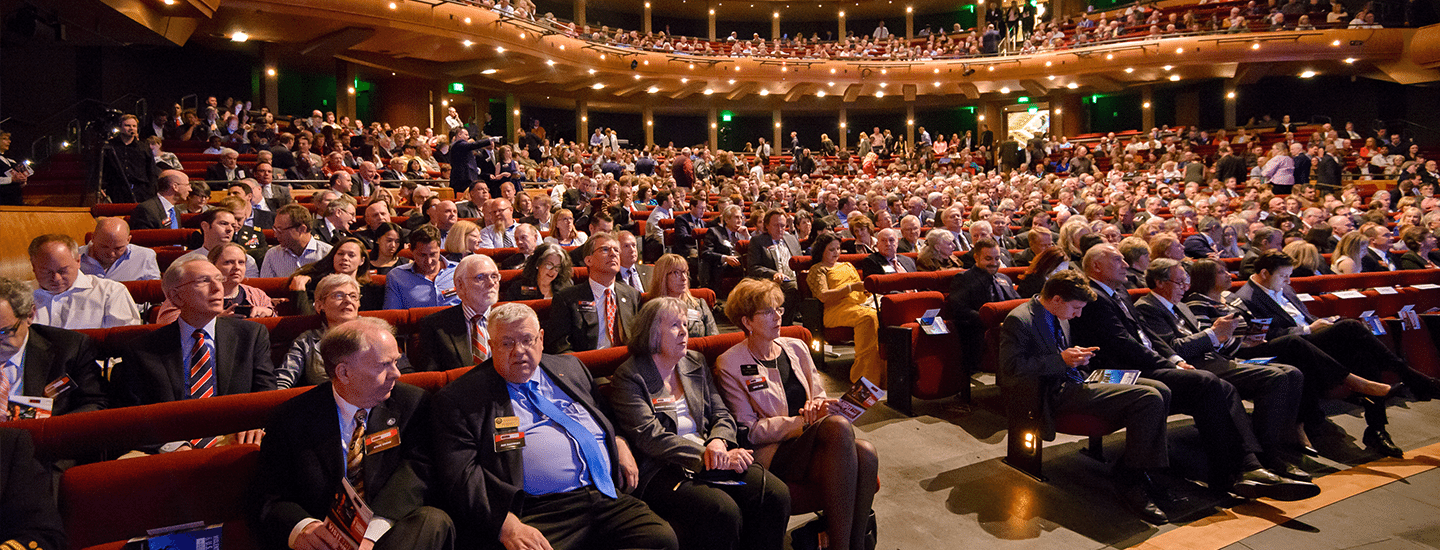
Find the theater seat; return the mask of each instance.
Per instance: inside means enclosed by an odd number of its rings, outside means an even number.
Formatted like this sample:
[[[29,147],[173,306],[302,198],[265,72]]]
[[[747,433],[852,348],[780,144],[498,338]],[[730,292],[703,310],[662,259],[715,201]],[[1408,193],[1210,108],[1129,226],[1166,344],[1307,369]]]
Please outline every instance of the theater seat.
[[[960,393],[968,403],[971,373],[965,369],[964,354],[954,333],[954,324],[946,321],[952,332],[946,335],[930,335],[925,333],[915,319],[922,317],[926,310],[943,308],[945,295],[935,291],[924,291],[881,295],[880,319],[882,352],[887,360],[887,404],[906,415],[914,415],[911,398],[934,399],[947,397]]]

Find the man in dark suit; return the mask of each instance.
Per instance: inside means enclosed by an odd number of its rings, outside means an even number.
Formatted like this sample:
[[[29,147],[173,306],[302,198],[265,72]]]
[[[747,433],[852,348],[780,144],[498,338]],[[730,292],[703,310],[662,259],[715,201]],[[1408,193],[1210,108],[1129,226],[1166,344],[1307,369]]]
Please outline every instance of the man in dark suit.
[[[1333,145],[1327,147],[1324,153],[1320,158],[1316,170],[1316,184],[1325,192],[1338,192],[1342,183],[1342,172],[1345,164],[1339,160],[1336,149]]]
[[[447,550],[454,547],[454,524],[442,510],[424,505],[429,482],[427,393],[421,388],[397,382],[401,374],[396,365],[401,357],[392,327],[381,319],[361,318],[332,328],[318,344],[330,380],[282,404],[271,417],[259,455],[259,468],[266,474],[256,477],[257,517],[263,541],[271,548],[339,548],[338,539],[323,525],[344,479],[350,482],[358,495],[375,514],[363,538],[382,550]]]
[[[1284,233],[1277,228],[1267,226],[1256,229],[1250,240],[1250,245],[1249,249],[1242,259],[1240,270],[1241,277],[1248,277],[1256,273],[1255,263],[1261,256],[1268,252],[1280,252]]]
[[[877,252],[871,254],[859,263],[862,278],[867,278],[872,275],[899,273],[912,273],[917,272],[917,267],[914,259],[900,255],[899,250],[901,239],[898,231],[892,228],[888,228],[880,231],[876,234]]]
[[[0,428],[0,488],[5,496],[0,502],[0,516],[6,519],[0,523],[0,547],[9,549],[44,550],[62,550],[67,548],[66,535],[54,496],[50,473],[42,463],[37,460],[29,431],[12,428]]]
[[[138,204],[130,215],[129,224],[132,229],[180,229],[180,217],[175,205],[183,204],[191,189],[189,177],[183,172],[175,170],[166,170],[161,173],[157,181],[158,194]]]
[[[672,252],[688,259],[698,256],[698,240],[696,236],[696,230],[705,227],[704,216],[708,207],[707,201],[698,198],[692,202],[690,211],[675,217]]]
[[[1090,363],[1097,369],[1139,370],[1143,379],[1157,382],[1169,391],[1171,412],[1192,415],[1210,459],[1211,487],[1225,489],[1247,498],[1267,497],[1279,500],[1298,500],[1317,495],[1320,489],[1311,483],[1284,478],[1264,468],[1256,455],[1261,450],[1235,387],[1208,371],[1195,369],[1158,337],[1143,326],[1123,286],[1126,262],[1113,245],[1103,244],[1091,248],[1085,255],[1083,266],[1099,299],[1086,307],[1075,327],[1075,342],[1100,348]]]
[[[345,238],[352,236],[351,228],[356,218],[356,204],[354,199],[348,196],[342,196],[327,203],[324,209],[320,212],[321,216],[312,221],[312,233],[314,237],[333,246]]]
[[[1072,320],[1097,297],[1082,274],[1065,269],[1049,278],[1038,295],[1010,312],[1002,324],[998,363],[1001,374],[998,378],[1005,392],[1033,391],[1029,384],[1039,384],[1041,398],[1040,409],[1041,436],[1048,441],[1054,438],[1054,415],[1079,413],[1096,416],[1126,427],[1125,450],[1122,461],[1116,465],[1115,474],[1120,495],[1130,509],[1147,521],[1157,524],[1168,523],[1168,517],[1155,504],[1149,492],[1154,489],[1150,475],[1169,466],[1166,432],[1166,398],[1159,384],[1142,379],[1138,384],[1083,383],[1096,349],[1072,345]]]
[[[1197,233],[1185,238],[1183,245],[1185,256],[1192,259],[1211,258],[1217,258],[1219,253],[1219,243],[1223,235],[1224,227],[1215,217],[1206,216],[1201,218],[1197,224]]]
[[[629,321],[638,313],[640,302],[639,292],[616,279],[620,269],[620,243],[612,233],[601,233],[590,237],[585,246],[588,252],[585,263],[588,269],[588,280],[583,284],[578,284],[556,293],[552,301],[544,345],[547,352],[556,354],[605,348],[624,345]]]
[[[467,191],[473,183],[480,180],[480,173],[476,158],[476,150],[489,146],[491,142],[488,138],[478,140],[470,138],[468,131],[464,128],[455,129],[449,153],[450,164],[452,168],[450,182],[452,188],[458,193]]]
[[[1266,365],[1248,365],[1237,363],[1218,351],[1232,341],[1240,318],[1230,315],[1216,319],[1210,327],[1202,327],[1182,298],[1189,287],[1189,277],[1182,263],[1164,257],[1154,261],[1146,271],[1146,283],[1151,293],[1140,298],[1135,305],[1142,323],[1188,363],[1214,374],[1234,386],[1243,398],[1250,399],[1256,405],[1253,419],[1254,431],[1263,450],[1263,464],[1270,470],[1288,478],[1308,481],[1311,476],[1293,464],[1292,449],[1298,444],[1295,427],[1304,381],[1304,375],[1293,366],[1272,362]]]
[[[763,231],[753,237],[748,248],[748,261],[747,276],[751,278],[774,280],[780,286],[785,298],[782,326],[792,324],[799,309],[800,295],[795,273],[789,264],[790,258],[802,254],[797,237],[785,232],[786,217],[783,211],[776,209],[766,213],[762,221]]]
[[[1015,260],[1000,239],[994,237],[992,223],[983,219],[972,223],[969,229],[971,244],[983,239],[989,239],[997,243],[995,249],[998,254],[998,268],[1017,267]],[[972,248],[959,256],[962,267],[969,269],[975,266],[975,249]]]
[[[1361,258],[1361,272],[1386,272],[1395,270],[1395,262],[1391,250],[1391,234],[1385,226],[1372,224],[1368,224],[1360,231],[1369,243]]]
[[[238,165],[238,158],[239,154],[235,149],[223,148],[220,154],[220,160],[207,167],[205,180],[212,182],[228,182],[246,177],[247,171]]]
[[[616,435],[595,380],[575,357],[542,354],[542,343],[546,338],[532,309],[510,302],[493,309],[489,317],[490,343],[494,356],[438,391],[433,399],[437,485],[447,489],[446,507],[459,529],[460,547],[554,548],[676,548],[678,544],[670,527],[637,498],[624,493],[638,485],[638,468],[626,442]],[[604,247],[614,247],[613,238]]]
[[[490,357],[485,316],[497,301],[500,275],[497,266],[489,256],[473,254],[463,258],[456,267],[455,284],[461,303],[424,317],[418,323],[418,345],[411,354],[414,367],[416,371],[444,371],[482,363]]]
[[[587,177],[578,177],[576,187],[567,190],[563,196],[561,207],[571,211],[574,217],[576,227],[583,227],[588,224],[592,207],[592,200],[595,196],[594,189],[594,181]]]
[[[914,215],[907,215],[901,218],[899,225],[899,231],[900,237],[897,250],[900,253],[918,252],[920,243],[924,238],[921,218]]]
[[[1308,185],[1311,180],[1311,170],[1313,163],[1312,153],[1316,150],[1312,147],[1306,150],[1301,150],[1299,153],[1292,156],[1294,163],[1294,181],[1295,185]]]
[[[974,267],[954,276],[944,306],[944,318],[952,322],[963,352],[962,360],[968,373],[973,373],[980,365],[986,354],[985,329],[978,312],[984,304],[1019,299],[1013,283],[1007,276],[999,273],[1000,261],[1000,248],[994,240],[986,238],[976,241],[972,250],[975,261]],[[969,392],[968,384],[963,394],[968,400]]]
[[[198,258],[172,264],[162,277],[162,287],[168,301],[180,310],[179,320],[138,338],[122,355],[124,363],[112,372],[115,406],[129,406],[273,390],[276,386],[270,355],[269,333],[262,324],[219,316],[225,309],[221,273],[209,260]],[[208,439],[191,442],[177,442],[161,447],[162,451],[176,450],[184,445],[198,447],[214,444]],[[262,431],[254,430],[236,435],[239,443],[258,443]]]
[[[499,263],[499,269],[504,270],[522,269],[524,265],[540,242],[540,234],[533,224],[520,223],[514,230],[514,237],[517,253],[507,257]]]
[[[1229,146],[1224,146],[1219,151],[1221,158],[1217,160],[1215,166],[1216,178],[1220,180],[1222,184],[1233,178],[1238,183],[1242,183],[1246,181],[1248,177],[1248,170],[1244,157],[1233,154]]]
[[[0,327],[4,327],[6,333],[0,335],[0,366],[4,371],[5,380],[17,379],[21,386],[17,392],[20,396],[51,398],[51,415],[57,416],[73,412],[93,411],[106,408],[108,400],[100,370],[96,363],[96,345],[90,337],[77,332],[33,323],[35,304],[32,291],[27,285],[11,279],[0,277]],[[0,413],[0,417],[8,417],[8,408]]]
[[[610,233],[614,228],[614,224],[613,220],[607,212],[599,211],[587,219],[588,224],[584,226],[587,231],[587,235],[594,235],[602,233]],[[585,259],[589,254],[589,249],[583,244],[570,251],[571,262],[573,266],[581,266],[585,265]],[[582,226],[577,224],[577,228]]]
[[[1333,321],[1314,317],[1289,286],[1290,273],[1294,270],[1294,261],[1283,252],[1271,251],[1261,256],[1255,263],[1256,273],[1250,276],[1246,284],[1232,293],[1226,302],[1232,306],[1249,312],[1253,319],[1272,319],[1267,333],[1267,340],[1275,340],[1287,335],[1299,335],[1342,364],[1353,374],[1367,380],[1380,380],[1384,371],[1395,373],[1420,400],[1440,396],[1440,380],[1416,371],[1380,341],[1358,319],[1342,319]],[[1385,427],[1385,414],[1371,414],[1371,407],[1367,407],[1367,427],[1362,440],[1366,446],[1381,454],[1396,457],[1403,456],[1403,451],[1394,445]],[[1384,399],[1379,399],[1381,413]]]
[[[227,190],[230,195],[244,201],[248,206],[249,215],[243,219],[239,219],[242,212],[235,212],[238,220],[243,227],[248,227],[260,231],[274,228],[275,211],[262,209],[261,207],[268,207],[267,201],[263,197],[259,183],[255,179],[246,178],[229,183]]]
[[[749,241],[751,236],[743,224],[743,215],[738,205],[730,205],[725,207],[721,217],[721,224],[710,228],[705,236],[705,245],[701,253],[701,268],[706,274],[706,280],[712,285],[716,285],[728,274],[743,274],[743,262],[738,253],[739,241]]]
[[[1029,247],[1014,255],[1015,266],[1029,266],[1041,252],[1053,245],[1054,235],[1048,228],[1033,225],[1025,234],[1025,241]]]

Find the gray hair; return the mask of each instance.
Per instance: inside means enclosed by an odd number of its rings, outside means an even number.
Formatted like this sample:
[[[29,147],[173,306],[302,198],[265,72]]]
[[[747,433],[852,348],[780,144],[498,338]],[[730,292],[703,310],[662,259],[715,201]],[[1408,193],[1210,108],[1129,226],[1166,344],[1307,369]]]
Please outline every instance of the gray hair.
[[[529,307],[515,302],[509,302],[497,305],[491,308],[487,318],[487,326],[493,327],[515,323],[527,320],[534,320],[538,325],[539,319],[535,311]]]
[[[330,216],[335,214],[346,207],[353,207],[357,206],[355,199],[347,195],[342,195],[326,203],[326,208],[322,215],[326,216]]]
[[[346,285],[354,286],[358,291],[360,288],[360,284],[354,276],[347,274],[335,273],[326,276],[319,281],[314,292],[313,300],[317,303],[322,301],[324,297],[330,294],[336,289]]]
[[[0,276],[0,301],[7,302],[18,319],[27,319],[33,314],[35,306],[33,292],[28,285],[16,280]]]
[[[371,337],[374,332],[379,331],[394,335],[395,331],[393,326],[383,319],[371,317],[361,317],[332,328],[324,334],[319,344],[319,352],[324,361],[325,372],[330,378],[334,379],[334,369],[342,362],[357,354],[370,350],[373,343]]]
[[[185,266],[196,263],[203,263],[209,265],[214,265],[206,258],[197,256],[183,261],[177,261],[171,264],[166,270],[162,276],[162,291],[167,295],[180,285]]]
[[[658,351],[662,327],[658,326],[657,322],[662,311],[670,311],[682,319],[686,317],[688,306],[681,300],[671,297],[658,297],[647,302],[631,322],[629,329],[632,336],[627,345],[631,356],[638,357],[647,357],[654,354]]]
[[[234,156],[238,157],[239,154],[237,150],[231,148],[225,147],[220,150],[220,156],[224,157],[225,156]]]

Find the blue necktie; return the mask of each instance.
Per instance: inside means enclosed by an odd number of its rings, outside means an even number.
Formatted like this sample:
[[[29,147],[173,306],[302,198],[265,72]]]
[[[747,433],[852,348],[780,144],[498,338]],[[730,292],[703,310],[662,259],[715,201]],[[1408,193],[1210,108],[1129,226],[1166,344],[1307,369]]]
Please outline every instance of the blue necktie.
[[[536,410],[556,423],[577,443],[590,478],[595,487],[608,497],[617,498],[617,493],[610,475],[609,461],[603,458],[604,454],[592,433],[540,393],[537,381],[532,380],[524,385],[527,394]]]
[[[1058,347],[1062,352],[1067,349],[1067,344],[1063,329],[1060,324],[1057,318],[1051,317],[1049,320],[1053,331],[1053,335]],[[1084,376],[1076,367],[1067,367],[1065,374],[1067,379],[1071,382],[1077,384],[1084,384]]]
[[[180,221],[177,214],[175,209],[171,207],[168,212],[168,221],[170,229],[180,229]]]

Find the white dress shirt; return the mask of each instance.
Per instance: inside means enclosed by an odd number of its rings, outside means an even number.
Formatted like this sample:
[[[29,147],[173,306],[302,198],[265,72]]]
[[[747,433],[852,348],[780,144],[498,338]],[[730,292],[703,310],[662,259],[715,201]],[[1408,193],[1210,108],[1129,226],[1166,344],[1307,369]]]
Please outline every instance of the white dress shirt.
[[[82,273],[115,281],[159,280],[160,276],[156,254],[153,249],[132,244],[127,245],[127,251],[107,269],[88,253],[91,245],[87,244],[80,248],[81,257],[80,262],[80,268]]]
[[[607,326],[605,292],[610,291],[611,299],[615,299],[618,317],[619,297],[614,290],[614,282],[609,286],[602,285],[593,279],[586,279],[593,293],[597,322],[598,320],[597,339],[595,349],[605,349],[613,346],[606,328]]]
[[[79,273],[71,287],[64,292],[52,293],[43,289],[35,289],[34,294],[36,305],[34,323],[72,330],[90,329],[142,324],[138,308],[126,287],[119,282]]]

